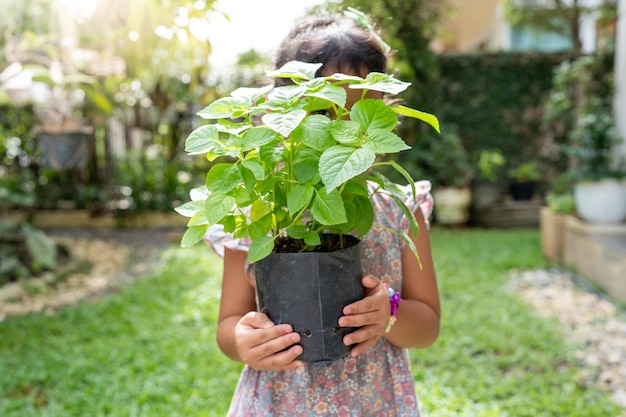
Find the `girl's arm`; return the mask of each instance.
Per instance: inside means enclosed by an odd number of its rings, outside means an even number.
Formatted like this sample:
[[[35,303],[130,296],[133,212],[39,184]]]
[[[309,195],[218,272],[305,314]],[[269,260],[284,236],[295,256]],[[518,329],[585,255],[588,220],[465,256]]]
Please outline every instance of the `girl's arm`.
[[[402,299],[398,311],[397,320],[390,332],[385,333],[390,314],[389,298],[386,290],[379,279],[370,275],[364,277],[362,282],[366,289],[366,298],[343,308],[345,316],[340,318],[339,325],[345,327],[361,327],[344,337],[345,345],[357,344],[351,349],[351,355],[356,356],[371,346],[381,337],[385,337],[396,346],[402,347],[423,348],[432,344],[438,339],[440,323],[440,304],[428,230],[422,211],[419,207],[414,214],[420,227],[418,237],[411,236],[418,251],[422,267],[409,247],[402,251],[403,285],[401,292]]]
[[[293,360],[302,353],[302,347],[297,345],[285,350],[286,348],[299,342],[300,338],[299,334],[294,332],[291,326],[286,324],[274,325],[264,313],[256,312],[255,291],[249,280],[244,267],[247,253],[242,251],[225,249],[224,258],[224,267],[217,335],[217,342],[222,352],[235,361],[243,362],[256,369],[271,370],[293,369],[302,364],[298,361]]]

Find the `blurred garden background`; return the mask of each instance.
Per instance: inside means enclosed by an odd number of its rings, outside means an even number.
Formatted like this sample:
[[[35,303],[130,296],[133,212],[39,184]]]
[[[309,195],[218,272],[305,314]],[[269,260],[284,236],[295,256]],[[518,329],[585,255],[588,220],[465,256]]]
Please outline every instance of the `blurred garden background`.
[[[426,416],[622,416],[626,405],[626,326],[623,316],[626,294],[626,172],[622,159],[626,153],[626,35],[623,0],[485,0],[478,5],[470,0],[338,0],[334,1],[166,0],[3,0],[0,29],[0,416],[224,416],[241,367],[222,356],[214,341],[222,263],[207,247],[178,248],[187,219],[174,212],[203,181],[212,161],[185,153],[185,137],[203,122],[195,113],[238,86],[259,87],[268,83],[264,72],[272,68],[271,53],[296,18],[316,8],[343,10],[350,5],[367,13],[392,50],[390,72],[413,85],[402,98],[412,107],[438,115],[443,127],[439,136],[406,119],[397,131],[413,149],[397,157],[414,178],[431,179],[436,205],[431,231],[444,311],[442,337],[430,350],[411,352],[416,381]],[[599,352],[592,336],[570,338],[574,325],[558,319],[558,307],[547,313],[524,298],[530,287],[554,288],[558,277],[569,279],[567,289],[594,296],[597,303],[580,315],[596,323],[618,342]],[[529,271],[547,279],[521,285],[513,279]],[[582,194],[598,182],[608,189],[607,194]]]

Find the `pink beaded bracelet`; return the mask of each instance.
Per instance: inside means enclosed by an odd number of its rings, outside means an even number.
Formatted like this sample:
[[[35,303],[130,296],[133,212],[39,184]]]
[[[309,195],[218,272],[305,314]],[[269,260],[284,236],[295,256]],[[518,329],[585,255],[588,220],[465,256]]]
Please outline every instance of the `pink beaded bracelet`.
[[[402,300],[400,296],[399,292],[394,291],[388,284],[384,283],[383,284],[387,290],[389,296],[390,304],[390,316],[388,324],[385,331],[386,333],[390,331],[392,327],[395,323],[397,319],[399,305]]]

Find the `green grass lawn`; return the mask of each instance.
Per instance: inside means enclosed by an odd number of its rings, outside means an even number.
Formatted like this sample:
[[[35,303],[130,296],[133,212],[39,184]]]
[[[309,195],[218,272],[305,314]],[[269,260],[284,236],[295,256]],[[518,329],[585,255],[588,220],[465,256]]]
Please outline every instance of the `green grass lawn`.
[[[226,359],[215,345],[215,325],[218,307],[221,263],[206,246],[198,246],[187,250],[173,248],[164,253],[164,267],[109,298],[64,309],[53,316],[35,315],[10,319],[0,324],[0,417],[52,416],[125,416],[224,416],[241,367]],[[601,392],[584,388],[575,383],[575,363],[556,323],[538,316],[507,290],[508,270],[516,268],[540,268],[544,265],[537,231],[453,231],[434,228],[432,236],[443,307],[443,325],[440,340],[430,349],[411,352],[418,392],[425,415],[482,417],[497,416],[577,416],[614,417],[621,411]]]

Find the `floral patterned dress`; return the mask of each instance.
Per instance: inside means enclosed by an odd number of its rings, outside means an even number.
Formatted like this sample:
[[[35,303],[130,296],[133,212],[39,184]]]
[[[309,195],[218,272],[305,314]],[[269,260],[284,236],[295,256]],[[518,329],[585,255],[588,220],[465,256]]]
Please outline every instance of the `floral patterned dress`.
[[[378,342],[356,358],[348,357],[341,359],[326,367],[309,365],[293,371],[259,371],[245,366],[238,382],[228,413],[228,417],[253,417],[282,416],[287,417],[312,416],[363,417],[367,416],[386,417],[418,417],[420,414],[407,350],[390,344],[385,338],[381,338]],[[408,222],[400,208],[390,197],[378,193],[373,198],[375,217],[373,229],[363,238],[361,258],[363,270],[380,278],[396,289],[402,288],[402,271],[401,254],[404,248],[404,243],[399,235],[388,230],[402,228],[408,231]],[[420,206],[426,220],[431,215],[433,204],[428,180],[415,182],[417,197],[414,201],[410,188],[404,187],[402,196],[412,212]],[[247,250],[247,241],[233,239],[218,228],[211,228],[205,239],[219,255],[223,255],[224,247]]]

